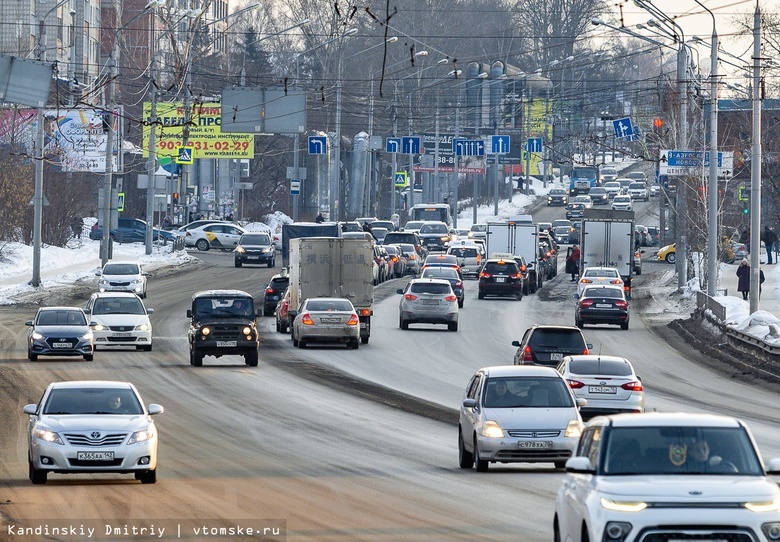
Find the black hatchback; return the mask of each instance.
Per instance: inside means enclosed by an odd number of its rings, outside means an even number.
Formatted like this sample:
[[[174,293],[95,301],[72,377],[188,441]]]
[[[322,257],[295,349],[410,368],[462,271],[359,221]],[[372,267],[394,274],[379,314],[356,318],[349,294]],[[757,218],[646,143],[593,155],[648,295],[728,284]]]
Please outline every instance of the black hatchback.
[[[534,325],[526,330],[521,341],[512,341],[512,345],[518,348],[514,357],[514,365],[544,365],[554,367],[567,355],[587,355],[592,345],[587,343],[580,328],[573,326],[551,325]]]
[[[268,316],[273,315],[277,304],[289,284],[289,275],[285,273],[274,275],[271,279],[264,290],[263,313],[264,316]]]
[[[502,296],[511,296],[518,300],[522,299],[523,293],[524,278],[517,264],[514,260],[505,260],[500,259],[488,259],[485,263],[479,275],[478,298],[483,300],[487,295]]]

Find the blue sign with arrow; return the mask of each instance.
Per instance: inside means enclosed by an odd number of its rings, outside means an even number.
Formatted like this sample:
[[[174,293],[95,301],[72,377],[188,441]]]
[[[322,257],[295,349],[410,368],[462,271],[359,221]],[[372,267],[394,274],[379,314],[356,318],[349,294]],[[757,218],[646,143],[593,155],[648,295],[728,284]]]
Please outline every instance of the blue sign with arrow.
[[[543,148],[543,138],[528,138],[526,146],[526,150],[533,153],[538,153],[542,152]]]
[[[401,146],[402,142],[401,138],[386,138],[386,153],[399,153],[401,150]]]
[[[484,140],[480,139],[473,140],[463,139],[453,139],[453,150],[457,156],[484,156],[485,150]]]
[[[510,135],[491,135],[491,154],[508,154],[510,151]]]
[[[327,154],[328,148],[327,136],[309,136],[308,140],[309,146],[308,144],[309,155],[322,155]]]
[[[420,154],[421,141],[421,137],[417,136],[406,136],[402,138],[402,153],[407,154]]]
[[[635,135],[635,132],[633,126],[629,117],[618,119],[613,120],[613,126],[616,138],[621,139],[626,138],[630,138]]]

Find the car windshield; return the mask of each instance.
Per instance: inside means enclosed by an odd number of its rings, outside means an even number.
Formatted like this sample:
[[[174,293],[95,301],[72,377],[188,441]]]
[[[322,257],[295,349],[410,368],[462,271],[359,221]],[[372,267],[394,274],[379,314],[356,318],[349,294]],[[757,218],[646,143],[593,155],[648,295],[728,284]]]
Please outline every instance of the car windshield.
[[[86,326],[87,324],[84,313],[80,310],[43,310],[38,313],[36,325],[41,326],[53,325],[76,326]]]
[[[93,315],[124,314],[130,314],[139,315],[146,314],[142,302],[137,298],[126,296],[128,297],[104,298],[100,298],[96,299],[91,310]]]
[[[103,270],[103,275],[135,275],[139,274],[138,264],[116,264],[106,264]]]
[[[486,232],[487,225],[483,224],[473,224],[470,231],[475,232]]]
[[[559,378],[541,377],[513,377],[491,378],[486,380],[483,406],[487,408],[572,408],[574,404],[563,380]]]
[[[764,471],[747,434],[741,427],[612,427],[603,454],[602,472],[606,475],[719,475],[764,476]]]
[[[406,223],[405,228],[406,229],[420,229],[424,222],[425,221],[410,221]]]
[[[629,189],[633,190],[640,189],[644,189],[647,187],[642,183],[632,183],[629,187]]]
[[[271,241],[269,236],[265,234],[245,234],[240,238],[239,244],[246,245],[270,245]]]
[[[499,262],[488,262],[484,268],[484,273],[491,274],[511,274],[517,272],[517,267],[515,263]]]
[[[558,329],[537,329],[532,335],[530,342],[531,348],[553,348],[559,350],[577,350],[582,351],[586,346],[581,333],[579,330]]]
[[[140,415],[144,413],[143,408],[132,390],[125,388],[54,388],[50,393],[42,410],[42,414],[56,415],[111,414],[125,414]]]
[[[557,235],[561,235],[568,234],[570,230],[570,226],[561,226],[554,228],[554,233]]]
[[[309,300],[305,308],[310,311],[314,311],[333,312],[335,311],[350,312],[354,310],[350,302],[346,300],[329,300]]]
[[[548,193],[551,195],[565,195],[568,193],[563,189],[553,189]]]
[[[592,287],[591,288],[587,288],[583,291],[582,298],[593,298],[595,297],[606,298],[623,299],[623,295],[622,290],[616,288]]]
[[[221,297],[217,298],[201,298],[196,300],[194,306],[194,315],[196,318],[225,317],[246,317],[251,318],[254,314],[252,298],[242,297],[234,298],[226,297]]]
[[[424,224],[420,229],[420,233],[423,234],[431,233],[438,234],[444,234],[448,233],[448,230],[446,224]]]
[[[458,257],[471,258],[477,258],[477,248],[467,248],[459,247],[457,248],[451,248],[448,250],[448,254]]]
[[[591,269],[586,269],[583,276],[590,278],[616,278],[619,276],[617,271],[612,269]]]
[[[451,268],[441,267],[435,267],[431,268],[424,268],[421,278],[428,278],[457,279],[459,278],[458,273],[455,269]]]
[[[419,283],[412,283],[410,287],[410,292],[417,294],[438,294],[440,295],[453,293],[450,284],[421,282]]]
[[[629,376],[633,373],[630,366],[626,361],[610,360],[599,359],[572,359],[568,365],[568,371],[573,374],[584,375],[600,375],[623,376]]]

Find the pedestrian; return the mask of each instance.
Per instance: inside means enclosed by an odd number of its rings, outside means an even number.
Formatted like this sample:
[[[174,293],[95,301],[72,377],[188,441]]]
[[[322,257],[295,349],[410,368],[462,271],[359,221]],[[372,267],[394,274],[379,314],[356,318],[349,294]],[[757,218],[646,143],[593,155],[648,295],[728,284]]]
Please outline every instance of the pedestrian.
[[[737,269],[736,274],[738,278],[738,283],[737,290],[742,293],[743,300],[747,300],[749,295],[750,285],[750,268],[747,259],[743,259]]]
[[[773,230],[767,225],[764,229],[761,235],[761,241],[764,242],[767,254],[767,265],[773,264],[773,258],[774,246],[777,242],[777,236]]]
[[[165,230],[170,230],[172,227],[172,221],[170,217],[171,216],[165,215],[162,222],[163,228]]]
[[[578,280],[579,272],[579,266],[581,254],[579,247],[575,242],[572,247],[566,259],[566,263],[565,264],[566,268],[565,272],[571,274],[571,282],[575,282]]]
[[[83,230],[84,224],[83,218],[78,215],[74,215],[71,219],[70,225],[75,238],[80,239]]]
[[[315,219],[315,223],[323,223],[325,220],[321,210]]]
[[[759,268],[759,283],[760,281],[759,290],[759,300],[762,290],[762,286],[761,286],[765,281],[765,277],[762,269]]]
[[[746,245],[746,248],[749,253],[750,251],[750,232],[749,228],[745,227],[741,232],[739,242]]]

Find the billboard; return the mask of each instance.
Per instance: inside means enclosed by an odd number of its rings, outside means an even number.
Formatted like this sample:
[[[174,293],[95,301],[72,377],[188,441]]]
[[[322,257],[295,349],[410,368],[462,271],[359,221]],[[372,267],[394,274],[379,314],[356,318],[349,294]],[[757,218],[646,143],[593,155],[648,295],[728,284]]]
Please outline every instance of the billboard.
[[[221,121],[221,103],[196,103],[191,106],[188,146],[192,147],[194,159],[250,159],[254,157],[254,134],[224,133],[220,130]],[[157,104],[156,153],[158,157],[177,158],[178,154],[177,148],[183,146],[183,128],[186,116],[183,102],[166,102]],[[144,123],[142,143],[143,157],[149,157],[149,140],[151,120],[151,102],[144,102]]]
[[[436,148],[436,134],[426,133],[421,135],[424,152],[419,155],[415,155],[414,172],[435,172],[436,168],[434,163]],[[438,138],[439,173],[449,173],[454,172],[455,158],[452,145],[454,134],[440,134]],[[485,156],[459,156],[459,174],[485,174]],[[459,137],[466,139],[477,136],[460,135]],[[405,160],[401,157],[400,161]]]
[[[44,110],[44,157],[47,163],[51,164],[65,172],[87,172],[104,173],[106,169],[107,126],[104,126],[104,110],[93,108],[76,108],[72,109],[62,109]],[[11,109],[0,112],[0,144],[17,147],[21,146],[31,156],[35,156],[35,143],[38,126],[36,109]],[[118,138],[115,137],[113,153],[113,171],[118,171]],[[121,108],[114,113],[114,125],[115,135],[120,133]]]

